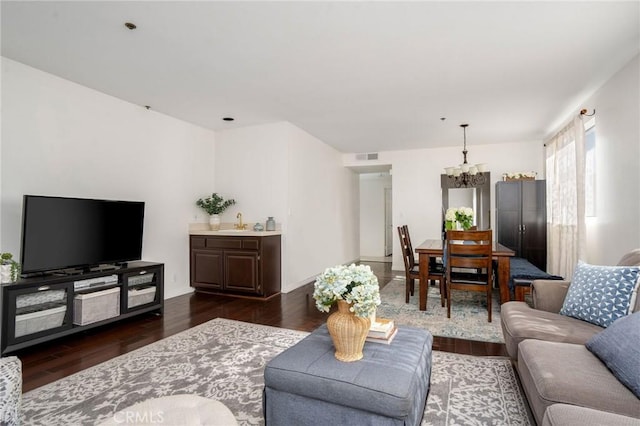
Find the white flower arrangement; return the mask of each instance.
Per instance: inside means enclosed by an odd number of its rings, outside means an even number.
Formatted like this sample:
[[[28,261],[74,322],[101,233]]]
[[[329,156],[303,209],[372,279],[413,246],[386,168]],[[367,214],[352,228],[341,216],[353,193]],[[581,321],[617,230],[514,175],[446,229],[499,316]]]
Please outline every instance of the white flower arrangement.
[[[378,280],[368,265],[358,265],[352,264],[348,266],[341,265],[328,268],[315,280],[313,297],[316,301],[316,307],[323,312],[329,312],[331,306],[339,300],[343,300],[352,305],[349,310],[359,317],[369,317],[376,311],[376,307],[381,303],[380,298]]]
[[[474,213],[472,208],[468,207],[461,207],[457,208],[450,208],[446,211],[445,216],[445,221],[449,222],[446,229],[452,229],[453,222],[459,222],[464,229],[468,229],[472,226],[473,222],[473,217]]]

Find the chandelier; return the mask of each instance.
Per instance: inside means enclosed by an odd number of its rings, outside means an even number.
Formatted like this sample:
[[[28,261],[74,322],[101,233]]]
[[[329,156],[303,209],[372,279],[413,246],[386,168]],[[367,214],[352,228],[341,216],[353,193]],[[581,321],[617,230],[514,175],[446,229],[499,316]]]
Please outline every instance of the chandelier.
[[[482,185],[486,182],[486,178],[484,174],[486,170],[486,164],[482,163],[473,165],[469,165],[467,161],[466,134],[466,129],[469,124],[462,124],[459,126],[463,128],[464,137],[463,158],[463,163],[458,165],[457,167],[446,167],[445,171],[449,179],[453,181],[453,185],[458,188],[461,187],[473,187]]]

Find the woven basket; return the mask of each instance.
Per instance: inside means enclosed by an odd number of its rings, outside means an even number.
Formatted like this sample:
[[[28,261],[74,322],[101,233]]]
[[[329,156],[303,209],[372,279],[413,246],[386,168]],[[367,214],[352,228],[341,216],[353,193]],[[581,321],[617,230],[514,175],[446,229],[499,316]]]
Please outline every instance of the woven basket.
[[[338,300],[338,310],[330,315],[327,320],[327,327],[335,348],[335,356],[339,361],[348,362],[356,361],[362,359],[363,355],[363,348],[370,326],[370,319],[356,316],[354,313],[349,311],[350,305],[346,301]]]

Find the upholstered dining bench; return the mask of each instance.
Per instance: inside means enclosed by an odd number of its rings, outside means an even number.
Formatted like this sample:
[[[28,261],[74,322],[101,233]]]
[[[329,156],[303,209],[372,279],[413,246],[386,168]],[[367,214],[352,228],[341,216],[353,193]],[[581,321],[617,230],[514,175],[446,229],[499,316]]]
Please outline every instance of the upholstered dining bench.
[[[562,276],[553,275],[543,271],[525,259],[516,257],[512,257],[510,260],[510,268],[509,287],[510,291],[514,293],[514,300],[519,301],[525,301],[525,295],[530,292],[531,284],[535,279],[556,280],[562,280]]]
[[[266,425],[345,425],[354,424],[399,425],[419,425],[422,419],[430,384],[432,336],[428,331],[410,327],[400,327],[396,336],[390,345],[366,342],[363,359],[355,362],[342,362],[335,359],[333,343],[324,324],[301,341],[272,359],[265,367],[264,378],[263,408]]]

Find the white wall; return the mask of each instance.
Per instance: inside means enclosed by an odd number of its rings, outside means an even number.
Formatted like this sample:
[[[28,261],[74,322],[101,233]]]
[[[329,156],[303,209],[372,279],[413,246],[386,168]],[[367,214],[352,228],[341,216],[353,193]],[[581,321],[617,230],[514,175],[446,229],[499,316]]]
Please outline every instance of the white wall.
[[[211,166],[215,171],[216,192],[220,193],[223,197],[236,199],[236,203],[221,215],[222,222],[235,222],[238,211],[243,214],[243,220],[252,226],[256,221],[265,224],[268,216],[273,216],[277,223],[282,223],[287,213],[288,196],[287,192],[288,160],[287,123],[275,123],[216,132],[216,160]]]
[[[358,260],[359,256],[359,187],[357,174],[343,166],[340,153],[297,127],[289,124],[290,128],[289,150],[290,154],[289,169],[289,229],[287,249],[290,255],[289,280],[282,287],[289,291],[305,283],[328,267]]]
[[[22,194],[69,196],[146,201],[143,259],[165,263],[165,298],[189,292],[188,224],[200,213],[195,205],[195,199],[214,191],[213,163],[215,138],[213,132],[106,95],[2,57],[2,83],[1,208],[2,250],[11,252],[18,256],[20,247]]]
[[[596,264],[614,265],[627,251],[640,247],[640,81],[640,58],[636,56],[584,103],[585,108],[596,109],[596,217],[588,219],[587,236],[587,261]]]
[[[273,216],[282,228],[282,292],[288,292],[310,281],[327,267],[358,259],[358,193],[357,176],[351,171],[343,167],[340,153],[298,128],[286,122],[216,132],[216,160],[215,164],[216,188],[239,202],[233,208],[234,215],[227,218],[233,221],[237,210],[241,210],[247,221],[265,220],[267,215]]]
[[[392,188],[392,177],[387,173],[364,173],[360,175],[360,257],[385,257],[385,189]],[[392,237],[396,235],[392,231]]]
[[[354,154],[344,154],[343,159],[345,166],[355,166],[384,164],[393,166],[393,226],[408,225],[414,248],[424,240],[441,238],[441,199],[440,176],[444,171],[444,167],[461,162],[462,156],[460,147],[448,147],[417,150],[379,152],[378,162],[360,162],[354,159]],[[543,170],[544,162],[543,142],[539,141],[468,146],[470,163],[487,163],[491,176],[491,184],[492,228],[496,228],[493,213],[495,202],[495,183],[501,179],[504,172],[535,171],[540,179],[544,178]],[[404,270],[398,238],[394,238],[393,270]]]

